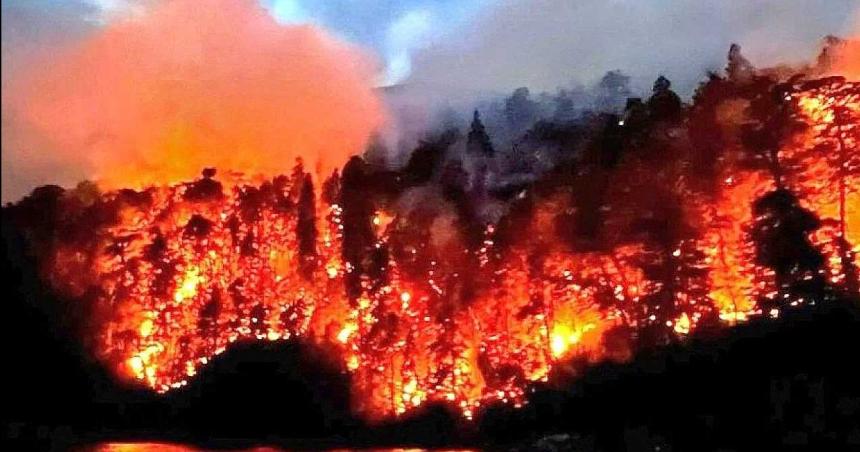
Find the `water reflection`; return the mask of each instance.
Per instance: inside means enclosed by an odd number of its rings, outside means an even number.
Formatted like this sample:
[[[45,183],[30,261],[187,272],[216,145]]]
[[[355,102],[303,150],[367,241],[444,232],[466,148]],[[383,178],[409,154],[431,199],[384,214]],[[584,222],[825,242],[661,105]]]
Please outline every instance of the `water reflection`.
[[[84,450],[88,452],[191,452],[201,450],[193,447],[164,443],[104,443],[91,447],[93,448]]]
[[[178,444],[149,442],[129,443],[113,442],[115,443],[103,443],[83,448],[78,452],[204,452],[212,449],[201,448]],[[368,452],[421,452],[428,451],[431,449],[409,448],[390,448],[372,449],[331,449],[330,452],[353,452],[357,451]],[[254,447],[245,449],[232,449],[231,452],[285,452],[286,449],[275,448],[271,447]],[[444,452],[474,452],[474,451],[462,449],[436,449],[433,451]],[[226,452],[229,450],[217,449]]]

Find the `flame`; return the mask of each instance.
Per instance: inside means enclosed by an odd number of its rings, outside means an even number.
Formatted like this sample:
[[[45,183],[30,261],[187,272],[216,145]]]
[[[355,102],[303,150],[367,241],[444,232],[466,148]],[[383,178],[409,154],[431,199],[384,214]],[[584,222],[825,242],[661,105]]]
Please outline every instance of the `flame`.
[[[746,229],[753,219],[752,204],[754,200],[773,189],[773,185],[769,177],[761,173],[741,173],[734,176],[724,176],[720,195],[714,205],[709,208],[706,217],[710,227],[706,230],[701,245],[706,257],[709,268],[710,291],[709,295],[718,309],[720,319],[733,322],[746,320],[756,307],[755,296],[759,289],[756,285],[756,271],[752,246]]]
[[[541,201],[519,232],[521,239],[503,248],[498,246],[500,227],[489,223],[476,250],[463,249],[461,240],[436,241],[413,231],[413,220],[381,208],[367,215],[367,248],[384,256],[353,263],[345,259],[344,207],[316,198],[312,208],[316,241],[301,248],[299,193],[303,176],[279,177],[260,183],[241,181],[223,185],[209,176],[190,183],[153,186],[141,192],[119,191],[104,193],[91,208],[117,213],[93,230],[88,228],[85,241],[60,241],[48,262],[52,285],[76,296],[96,293],[93,342],[96,356],[123,377],[163,392],[183,386],[199,369],[238,340],[285,340],[296,337],[326,345],[353,376],[356,410],[373,419],[399,415],[431,401],[453,404],[469,419],[490,403],[524,404],[530,385],[591,362],[629,359],[637,333],[660,328],[679,339],[694,333],[709,314],[732,324],[763,313],[757,301],[774,296],[773,275],[756,264],[748,229],[755,220],[751,203],[774,188],[773,180],[761,171],[740,171],[729,157],[718,167],[719,186],[710,201],[688,211],[697,227],[691,236],[658,250],[624,237],[607,250],[575,252],[561,243],[554,228],[556,214],[563,210],[557,197]],[[780,151],[787,161],[800,161],[789,180],[806,204],[824,218],[836,221],[841,217],[834,185],[820,180],[845,175],[847,239],[860,244],[858,217],[860,179],[855,169],[840,172],[823,146],[841,144],[854,163],[858,157],[855,118],[834,129],[834,125],[858,112],[856,84],[840,84],[793,93],[792,102],[809,129]],[[652,277],[655,263],[687,262],[691,269],[706,275],[683,288],[679,283],[666,300],[665,283]],[[811,239],[829,254],[833,282],[843,284],[842,257],[831,226]],[[678,165],[662,175],[645,168],[629,180],[666,176],[683,199],[691,199]],[[345,289],[349,278],[358,278],[360,295],[349,297]],[[71,196],[68,219],[86,218]],[[779,308],[763,314],[778,317]]]

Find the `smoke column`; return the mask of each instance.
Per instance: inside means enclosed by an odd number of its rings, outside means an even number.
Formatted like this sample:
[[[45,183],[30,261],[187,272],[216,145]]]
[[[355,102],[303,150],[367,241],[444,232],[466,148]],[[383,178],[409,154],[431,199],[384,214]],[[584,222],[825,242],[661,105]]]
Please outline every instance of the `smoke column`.
[[[4,178],[19,171],[40,172],[49,167],[95,179],[104,188],[164,183],[196,176],[204,166],[252,174],[271,175],[287,172],[297,157],[303,157],[306,167],[326,172],[343,163],[351,155],[361,151],[369,136],[384,122],[385,113],[372,88],[377,62],[359,49],[336,40],[322,30],[311,26],[287,27],[277,24],[255,0],[172,1],[160,2],[144,14],[117,21],[54,53],[13,71],[4,84],[3,109],[14,119],[14,140],[4,139]],[[40,183],[75,183],[53,174],[42,175]],[[10,196],[4,188],[4,201]]]

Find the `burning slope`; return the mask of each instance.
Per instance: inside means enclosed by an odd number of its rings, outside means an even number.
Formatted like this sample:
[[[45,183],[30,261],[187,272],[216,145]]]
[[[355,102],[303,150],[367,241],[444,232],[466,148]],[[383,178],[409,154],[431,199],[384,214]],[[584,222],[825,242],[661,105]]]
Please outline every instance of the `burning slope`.
[[[382,124],[383,110],[372,89],[375,68],[371,57],[313,27],[281,27],[255,0],[219,0],[201,3],[193,0],[161,1],[143,16],[114,23],[57,56],[13,74],[9,91],[4,89],[4,104],[31,132],[3,151],[17,154],[10,158],[27,163],[37,160],[31,153],[35,148],[68,166],[81,169],[88,177],[109,188],[171,183],[192,178],[204,167],[215,166],[250,175],[271,176],[287,172],[297,156],[327,173],[363,148],[370,134]]]
[[[603,247],[574,250],[561,240],[558,224],[568,210],[563,196],[539,197],[525,215],[511,214],[497,224],[470,225],[462,216],[452,221],[436,221],[428,205],[404,212],[384,208],[363,184],[373,178],[356,158],[317,189],[300,165],[292,173],[257,184],[228,180],[223,185],[210,170],[193,182],[97,194],[80,189],[60,196],[54,219],[38,226],[53,228],[42,243],[46,275],[54,287],[79,301],[89,312],[85,339],[97,357],[125,380],[138,381],[160,392],[180,387],[213,357],[238,340],[279,340],[300,337],[326,345],[353,375],[356,409],[371,419],[397,415],[433,400],[454,404],[469,418],[483,405],[498,401],[521,404],[531,383],[548,380],[557,369],[573,373],[589,362],[628,358],[638,347],[662,344],[724,321],[735,322],[757,315],[779,316],[781,308],[810,301],[790,289],[820,278],[839,290],[856,291],[859,171],[857,142],[860,86],[833,78],[788,85],[768,108],[746,108],[751,144],[727,143],[713,167],[716,188],[708,196],[696,187],[691,163],[701,149],[690,146],[692,155],[657,146],[672,157],[662,160],[627,155],[616,169],[604,220]],[[806,218],[797,207],[782,219],[772,206],[786,200],[780,185],[792,188],[802,205],[824,218],[823,228],[798,226],[800,236],[788,252],[804,248],[805,241],[826,255],[825,265],[814,274],[785,257],[786,270],[772,265],[767,254],[776,229]],[[750,94],[749,106],[763,99]],[[756,116],[767,128],[753,127]]]

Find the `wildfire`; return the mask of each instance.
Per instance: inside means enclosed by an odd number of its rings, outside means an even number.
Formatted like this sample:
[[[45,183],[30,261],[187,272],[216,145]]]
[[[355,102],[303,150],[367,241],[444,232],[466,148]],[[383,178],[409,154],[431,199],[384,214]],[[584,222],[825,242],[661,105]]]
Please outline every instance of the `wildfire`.
[[[48,270],[54,286],[81,298],[94,297],[96,337],[92,338],[96,355],[119,374],[162,392],[184,385],[198,370],[237,340],[282,340],[299,337],[333,347],[345,371],[353,374],[356,409],[371,418],[398,415],[432,401],[454,404],[469,419],[484,405],[495,402],[522,404],[530,384],[548,380],[560,363],[626,359],[635,347],[631,338],[657,329],[681,338],[692,334],[709,315],[733,323],[763,313],[759,303],[775,295],[773,275],[756,263],[748,232],[755,217],[752,202],[775,187],[764,172],[731,170],[726,162],[714,200],[697,211],[696,233],[660,251],[628,239],[607,250],[575,252],[559,244],[551,228],[559,206],[548,200],[524,229],[523,240],[505,250],[498,246],[499,225],[486,225],[480,247],[465,251],[458,240],[438,241],[407,231],[410,219],[374,206],[366,213],[364,230],[347,221],[351,206],[330,195],[316,197],[302,172],[255,185],[244,183],[222,184],[210,173],[191,183],[105,193],[90,207],[68,199],[69,217],[86,224],[87,213],[102,209],[113,213],[80,239],[57,243]],[[843,242],[860,244],[860,180],[857,162],[858,98],[856,85],[834,84],[795,93],[791,103],[810,126],[801,139],[782,150],[784,157],[817,164],[787,183],[800,187],[804,203],[835,225],[811,239],[829,253],[833,283],[844,283],[846,257],[857,263],[858,245],[847,250]],[[665,291],[667,281],[654,279],[656,261],[665,269],[685,266],[705,276],[688,284],[674,275],[672,292]],[[801,153],[801,149],[824,151],[827,145],[843,160]],[[825,184],[810,175],[844,176],[840,185]],[[349,246],[358,248],[363,258],[350,260]],[[779,309],[766,309],[767,316],[778,317]]]

